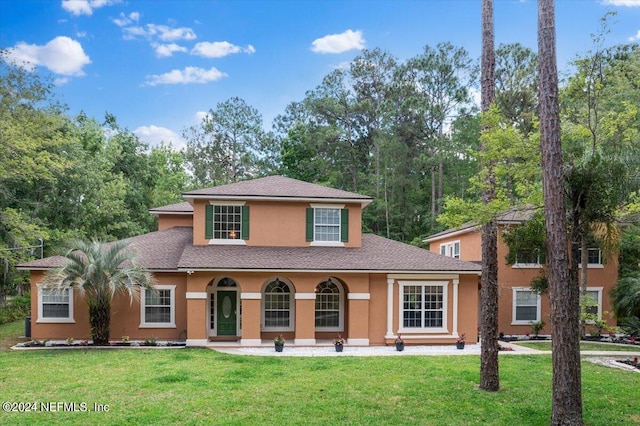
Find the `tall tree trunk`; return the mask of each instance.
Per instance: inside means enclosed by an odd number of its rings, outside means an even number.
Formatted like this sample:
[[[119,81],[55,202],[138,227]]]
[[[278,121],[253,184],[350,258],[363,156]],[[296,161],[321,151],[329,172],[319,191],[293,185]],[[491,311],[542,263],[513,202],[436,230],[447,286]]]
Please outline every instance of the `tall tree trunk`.
[[[431,226],[433,227],[435,221],[436,213],[436,179],[435,166],[431,166],[430,170],[431,178]]]
[[[541,148],[543,173],[543,189],[545,205],[544,209],[548,256],[548,272],[552,342],[552,356],[553,372],[551,425],[582,425],[582,407],[579,346],[579,319],[578,286],[576,282],[571,280],[569,268],[562,151],[560,137],[560,127],[558,93],[558,81],[555,45],[555,16],[553,0],[538,0],[538,37],[539,55]]]
[[[481,287],[481,350],[480,389],[488,391],[498,391],[500,387],[499,378],[498,349],[498,289],[497,228],[494,218],[482,226],[482,264]],[[495,61],[493,11],[493,0],[482,0],[482,44],[481,97],[482,111],[487,112],[495,96]],[[492,164],[487,164],[488,171],[482,195],[482,200],[485,205],[495,199],[495,181]],[[482,146],[483,151],[487,148]]]
[[[581,233],[580,245],[581,261],[580,281],[581,295],[584,301],[586,300],[587,288],[587,281],[588,259],[588,240],[584,234],[585,233]],[[583,339],[586,335],[586,316],[587,305],[584,303],[581,307],[580,330],[580,335]]]
[[[439,214],[441,211],[441,201],[443,197],[443,176],[444,172],[443,170],[444,168],[442,160],[439,162],[438,177],[438,196],[437,213]]]

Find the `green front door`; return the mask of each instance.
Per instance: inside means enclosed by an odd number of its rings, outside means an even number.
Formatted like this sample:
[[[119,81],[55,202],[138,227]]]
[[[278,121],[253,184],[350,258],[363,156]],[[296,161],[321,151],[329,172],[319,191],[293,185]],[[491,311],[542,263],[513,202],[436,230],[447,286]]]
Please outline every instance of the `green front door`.
[[[218,291],[217,304],[217,336],[236,336],[237,334],[236,326],[237,322],[236,315],[236,301],[237,293],[233,291]]]

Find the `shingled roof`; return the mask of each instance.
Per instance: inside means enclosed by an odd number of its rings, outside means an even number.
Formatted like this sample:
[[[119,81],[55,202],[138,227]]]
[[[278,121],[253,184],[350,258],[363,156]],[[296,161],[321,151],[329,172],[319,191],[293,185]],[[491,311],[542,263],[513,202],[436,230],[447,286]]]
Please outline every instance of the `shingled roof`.
[[[152,232],[124,240],[129,242],[132,249],[136,251],[138,258],[138,263],[142,266],[150,270],[177,270],[179,261],[186,245],[192,243],[193,235],[192,227],[175,227],[162,231]],[[23,270],[37,270],[50,269],[61,266],[66,262],[66,258],[61,256],[54,256],[23,263],[18,265],[17,268]]]
[[[193,214],[193,207],[190,203],[185,201],[185,202],[167,205],[150,209],[149,213],[156,215],[163,214],[174,214],[178,215],[183,214]]]
[[[183,197],[187,199],[192,198],[263,198],[270,199],[274,198],[285,199],[320,199],[364,202],[368,204],[372,201],[371,197],[364,195],[327,187],[281,176],[270,176],[256,179],[191,191],[183,193]]]
[[[410,272],[460,272],[479,273],[482,267],[477,264],[439,255],[417,247],[370,234],[363,234],[362,239],[362,247],[259,247],[233,246],[186,246],[178,266],[180,269],[229,270],[258,270],[335,271]]]
[[[192,227],[175,227],[165,230],[146,234],[128,239],[133,249],[137,251],[139,264],[152,271],[203,270],[248,270],[335,271],[392,272],[445,272],[480,273],[481,265],[435,254],[423,249],[370,234],[363,234],[362,239],[362,247],[353,248],[337,247],[268,247],[212,245],[208,246],[192,246]],[[56,256],[21,264],[18,269],[33,270],[50,269],[61,265],[65,262],[65,257]]]
[[[508,225],[519,224],[531,219],[538,208],[528,205],[512,209],[497,216],[497,223],[501,225]],[[475,222],[468,222],[457,228],[451,228],[429,236],[422,240],[425,242],[431,242],[439,240],[443,238],[479,230],[480,226]]]

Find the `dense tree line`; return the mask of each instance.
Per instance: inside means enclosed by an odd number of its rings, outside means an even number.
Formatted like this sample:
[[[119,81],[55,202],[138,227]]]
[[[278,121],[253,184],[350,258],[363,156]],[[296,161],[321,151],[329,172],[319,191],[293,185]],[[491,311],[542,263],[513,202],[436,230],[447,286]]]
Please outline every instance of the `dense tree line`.
[[[0,255],[10,266],[39,255],[38,238],[44,238],[44,255],[50,255],[65,241],[79,236],[115,240],[155,229],[154,218],[146,213],[149,208],[180,201],[181,191],[276,173],[369,195],[375,200],[363,213],[364,230],[418,245],[422,237],[469,218],[463,210],[486,216],[520,202],[541,202],[536,53],[518,44],[502,45],[496,49],[496,95],[493,109],[481,119],[493,121],[486,152],[480,152],[481,115],[473,99],[478,92],[479,63],[462,48],[442,42],[403,62],[381,49],[364,50],[348,67],[334,70],[300,100],[290,103],[267,131],[260,112],[238,97],[214,105],[201,123],[183,130],[187,148],[178,152],[169,145],[150,147],[132,132],[118,125],[117,118],[108,113],[105,117],[69,116],[48,80],[1,59],[0,76]],[[616,208],[624,206],[627,195],[638,187],[638,155],[640,88],[640,54],[637,44],[601,50],[595,42],[595,50],[576,60],[572,74],[560,86],[563,144],[569,164],[587,171],[620,170],[624,187],[616,189]],[[495,157],[496,199],[490,206],[481,207],[482,183],[481,161]],[[9,267],[1,283],[12,289],[24,279]],[[599,168],[588,162],[589,157],[603,162]],[[608,167],[614,159],[618,168]]]

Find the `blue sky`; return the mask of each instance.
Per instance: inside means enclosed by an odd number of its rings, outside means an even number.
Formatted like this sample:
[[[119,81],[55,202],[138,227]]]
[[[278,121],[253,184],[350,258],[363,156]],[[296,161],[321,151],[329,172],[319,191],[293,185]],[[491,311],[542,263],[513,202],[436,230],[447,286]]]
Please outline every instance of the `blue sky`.
[[[57,85],[57,92],[73,114],[83,111],[102,122],[105,112],[113,113],[121,124],[151,144],[164,140],[182,146],[180,135],[184,128],[196,124],[205,112],[230,97],[238,96],[260,111],[265,121],[265,128],[270,128],[272,119],[292,101],[299,101],[331,71],[348,63],[364,49],[382,48],[402,61],[419,54],[424,46],[446,41],[465,48],[473,58],[479,58],[481,43],[480,34],[481,0],[345,1],[282,1],[66,0],[0,0],[0,48],[11,49],[14,60],[29,62],[35,71],[52,77]],[[562,71],[575,56],[592,48],[591,34],[598,32],[601,19],[607,11],[616,11],[605,45],[640,41],[640,0],[556,0],[558,65]],[[519,42],[537,51],[537,4],[535,0],[496,0],[494,4],[496,44]]]

